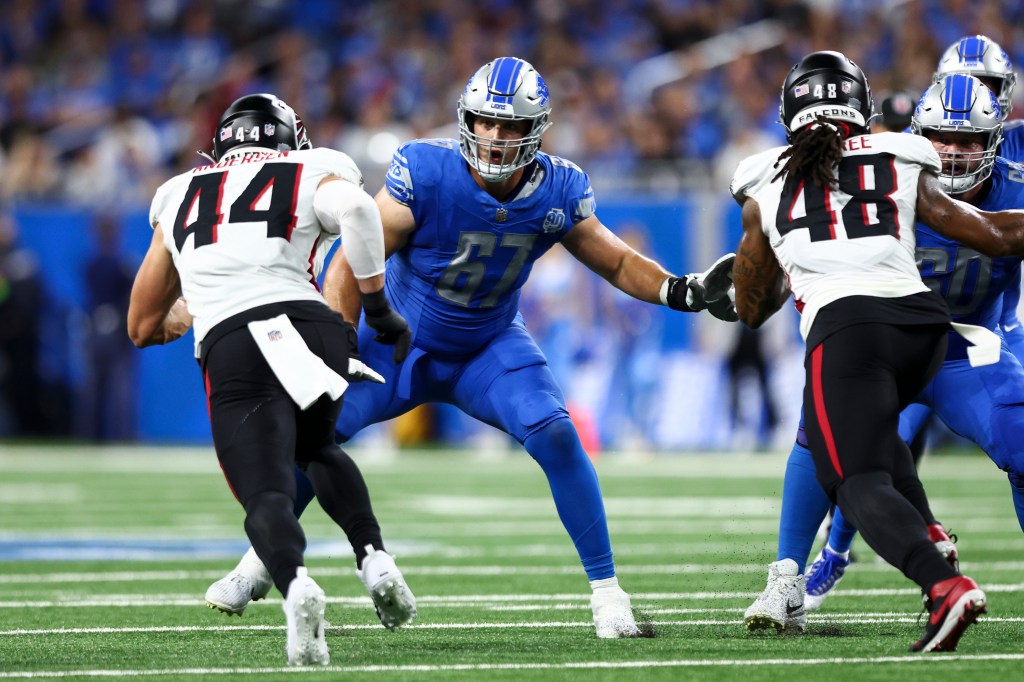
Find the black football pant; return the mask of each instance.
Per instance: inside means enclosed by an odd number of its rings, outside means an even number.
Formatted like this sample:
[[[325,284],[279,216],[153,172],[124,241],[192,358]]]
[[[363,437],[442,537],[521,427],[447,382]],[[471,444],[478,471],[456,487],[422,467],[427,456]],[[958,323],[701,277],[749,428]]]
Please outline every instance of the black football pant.
[[[926,527],[933,519],[908,447],[898,435],[898,414],[924,388],[938,370],[945,356],[947,325],[901,326],[864,322],[835,331],[807,355],[804,400],[806,431],[820,484],[877,553],[926,590],[936,582],[957,575],[929,539]]]
[[[256,552],[273,577],[275,585],[284,595],[297,567],[302,566],[306,539],[293,510],[296,491],[294,465],[305,465],[322,508],[339,524],[352,510],[341,511],[348,504],[344,488],[355,467],[334,442],[334,430],[343,400],[332,401],[325,395],[305,411],[299,409],[277,379],[245,326],[223,335],[206,353],[205,378],[215,449],[229,485],[246,512],[245,529]],[[292,323],[312,351],[346,379],[349,353],[354,352],[355,336],[345,324],[293,319]]]

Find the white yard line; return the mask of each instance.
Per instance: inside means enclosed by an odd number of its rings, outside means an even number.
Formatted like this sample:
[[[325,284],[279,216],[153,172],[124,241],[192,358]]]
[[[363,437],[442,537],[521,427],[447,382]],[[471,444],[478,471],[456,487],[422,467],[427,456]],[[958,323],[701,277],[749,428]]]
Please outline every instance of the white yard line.
[[[1024,661],[1024,654],[994,654],[964,655],[952,653],[939,656],[845,657],[800,659],[694,660],[611,661],[598,661],[559,663],[507,663],[432,665],[350,666],[255,668],[202,668],[119,670],[88,669],[68,671],[16,671],[0,672],[0,679],[58,678],[69,677],[126,677],[183,675],[255,675],[320,672],[341,673],[518,671],[668,668],[700,668],[770,666],[789,667],[802,666],[867,664],[923,664],[938,663],[944,665],[952,661]]]
[[[140,634],[206,632],[285,631],[285,625],[164,626],[128,627],[95,627],[0,630],[0,637],[57,635],[126,634]],[[421,623],[405,626],[402,630],[497,630],[575,628],[592,628],[593,624],[589,619],[585,621],[553,621],[442,623]],[[838,620],[846,624],[917,623],[917,615],[886,614],[882,617],[862,617],[858,614],[833,614],[830,618],[826,615],[811,614],[809,622],[829,623]],[[673,626],[713,626],[717,625],[742,626],[742,619],[701,619],[697,620],[664,620],[650,621],[651,625],[660,627]],[[378,630],[383,626],[376,624],[327,625],[326,630],[334,631]],[[1024,617],[986,617],[979,618],[978,622],[1007,623],[1024,623]]]
[[[490,608],[508,611],[551,610],[589,608],[589,594],[565,594],[419,595],[416,602],[421,606]],[[197,596],[178,594],[112,594],[100,596],[90,595],[87,599],[70,596],[58,599],[14,600],[0,601],[0,609],[120,607],[124,608],[183,607],[203,606],[205,602]],[[649,602],[662,602],[749,599],[756,597],[759,592],[710,592],[644,593],[631,594],[634,605],[648,613],[673,614],[739,612],[743,609],[715,608],[665,609],[645,608]],[[839,590],[833,597],[842,598],[918,595],[920,590],[912,588],[887,589]],[[328,597],[326,602],[345,608],[366,608],[370,602],[369,596],[352,597]],[[1024,592],[1024,584],[995,585],[985,585],[985,591],[991,594]],[[864,617],[878,617],[902,615],[896,612],[822,614],[831,618]],[[280,598],[269,598],[258,603],[275,605],[282,603]]]
[[[52,573],[0,575],[0,584],[32,584],[126,582],[198,580],[220,579],[229,567],[222,570],[184,571],[123,571],[80,573]],[[583,574],[579,566],[509,566],[501,565],[457,566],[404,566],[401,571],[407,576],[494,576],[517,575],[572,575]],[[766,573],[766,566],[759,564],[691,564],[635,565],[620,563],[617,567],[619,576],[640,575],[726,573]],[[1007,572],[1019,574],[1024,571],[1024,561],[999,561],[995,562],[963,562],[962,567],[972,572]],[[317,577],[351,577],[355,571],[349,567],[319,567],[314,564],[310,568],[311,574]],[[868,562],[856,565],[857,572],[896,572],[889,565]]]
[[[13,473],[27,472],[92,473],[97,471],[221,475],[212,446],[180,447],[112,446],[27,446],[6,444],[0,455],[0,470]],[[596,462],[598,474],[625,478],[677,478],[681,480],[712,478],[765,479],[781,481],[789,451],[763,453],[687,452],[675,456],[667,451],[653,456],[630,453],[609,453]],[[436,475],[440,465],[456,462],[474,467],[479,461],[486,461],[488,474],[499,475],[505,472],[520,474],[535,471],[527,455],[519,448],[489,452],[406,450],[396,456],[378,456],[372,449],[357,446],[346,448],[364,472],[387,472],[400,468],[405,474],[420,472],[426,475]],[[929,458],[925,480],[989,480],[1002,475],[992,463],[972,456],[951,455]]]

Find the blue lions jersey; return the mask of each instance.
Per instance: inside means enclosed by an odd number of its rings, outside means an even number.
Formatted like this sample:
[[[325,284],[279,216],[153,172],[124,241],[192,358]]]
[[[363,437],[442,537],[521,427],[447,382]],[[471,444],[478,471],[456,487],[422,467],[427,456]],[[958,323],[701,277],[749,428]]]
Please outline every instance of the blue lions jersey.
[[[531,272],[534,262],[580,221],[595,214],[595,201],[588,176],[573,163],[540,152],[526,172],[523,182],[509,200],[500,203],[475,183],[454,139],[434,139],[409,142],[395,152],[385,183],[390,196],[411,209],[418,227],[411,234],[406,245],[389,259],[386,272],[386,293],[393,307],[408,320],[415,346],[429,353],[445,356],[464,356],[477,351],[511,325],[517,314],[520,289]]]
[[[1013,120],[1004,122],[1003,127],[1003,137],[997,150],[998,156],[1006,159],[1012,162],[1024,162],[1024,120]]]
[[[922,278],[930,287],[945,298],[954,321],[977,325],[996,330],[1002,309],[1001,298],[1005,290],[1019,284],[1021,276],[1021,257],[990,258],[976,251],[944,237],[920,223],[916,226],[917,242],[916,256]],[[990,180],[990,191],[978,207],[983,210],[990,211],[1024,207],[1024,166],[1011,163],[1002,158],[997,158]],[[960,337],[952,333],[950,352],[954,354],[954,338]]]
[[[1003,308],[1001,318],[1001,327],[1008,345],[1013,353],[1019,358],[1024,359],[1024,332],[1017,317],[1017,310],[1020,299],[1021,289],[1021,284],[1019,280],[1007,287],[1003,300]],[[1003,123],[1003,139],[998,149],[998,155],[1012,162],[1024,163],[1024,120],[1014,120]]]
[[[1024,529],[1024,492],[1015,481],[1024,481],[1024,452],[1020,447],[1024,434],[1024,422],[1021,418],[1021,407],[1024,403],[1024,367],[1012,351],[1014,346],[1008,333],[997,364],[971,368],[961,336],[951,333],[945,363],[919,398],[923,405],[911,405],[900,416],[900,436],[909,442],[921,426],[929,407],[953,431],[979,445],[1000,468],[1009,473],[1020,525]],[[991,259],[937,236],[918,225],[918,255],[924,280],[945,295],[954,320],[981,325],[994,330],[999,322],[1004,292],[1019,290],[1021,275],[1021,257]],[[1024,207],[1024,167],[998,157],[991,178],[990,191],[979,205],[981,209],[991,211]]]

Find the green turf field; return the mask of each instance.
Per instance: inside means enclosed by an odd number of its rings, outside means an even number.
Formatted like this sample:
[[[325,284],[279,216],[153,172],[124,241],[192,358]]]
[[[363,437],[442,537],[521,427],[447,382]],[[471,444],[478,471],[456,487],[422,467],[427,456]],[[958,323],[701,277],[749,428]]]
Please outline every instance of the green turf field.
[[[420,452],[376,459],[367,451],[353,452],[366,475],[388,544],[419,601],[417,624],[394,634],[382,629],[353,570],[350,548],[320,509],[313,509],[302,519],[310,542],[308,566],[327,593],[331,667],[317,670],[284,668],[284,622],[279,596],[253,604],[240,620],[206,609],[201,598],[208,584],[230,569],[245,548],[241,511],[223,481],[211,449],[0,447],[0,679],[108,679],[149,676],[162,680],[229,679],[302,679],[586,680],[884,680],[929,674],[951,680],[1018,679],[1024,662],[1024,547],[1004,475],[983,455],[943,455],[927,458],[922,475],[938,516],[958,535],[963,568],[988,591],[989,613],[966,633],[956,653],[920,656],[905,651],[921,632],[919,591],[857,541],[860,560],[802,637],[746,634],[741,613],[763,587],[774,552],[784,454],[647,457],[607,456],[598,462],[621,583],[657,634],[653,639],[601,641],[593,635],[585,576],[557,518],[541,470],[524,454],[493,455]]]

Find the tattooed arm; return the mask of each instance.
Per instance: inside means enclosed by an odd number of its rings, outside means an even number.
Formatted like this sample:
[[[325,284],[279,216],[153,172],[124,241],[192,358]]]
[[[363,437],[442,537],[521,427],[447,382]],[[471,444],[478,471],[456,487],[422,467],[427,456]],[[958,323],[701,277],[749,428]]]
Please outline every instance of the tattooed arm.
[[[749,327],[758,328],[781,307],[790,294],[783,271],[777,260],[768,240],[762,229],[760,207],[754,199],[746,198],[742,208],[743,235],[738,246],[733,271],[733,278],[735,289],[735,307],[741,321]]]
[[[1005,210],[997,212],[983,211],[970,204],[957,200],[946,194],[937,177],[930,173],[922,172],[919,178],[916,209],[918,220],[941,234],[991,257],[1002,257],[1014,255],[1024,255],[1024,210]]]

